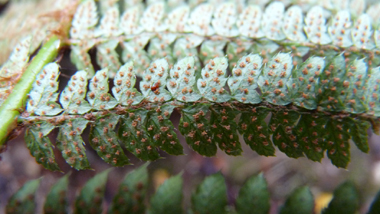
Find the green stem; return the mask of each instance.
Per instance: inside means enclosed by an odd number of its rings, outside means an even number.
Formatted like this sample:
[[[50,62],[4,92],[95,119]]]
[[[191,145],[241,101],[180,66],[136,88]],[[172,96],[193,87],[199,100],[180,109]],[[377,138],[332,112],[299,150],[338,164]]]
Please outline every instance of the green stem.
[[[35,80],[36,76],[42,69],[45,65],[53,60],[57,56],[60,45],[60,40],[55,35],[50,38],[48,42],[44,44],[42,48],[34,58],[18,82],[13,89],[12,92],[6,100],[0,107],[0,148],[6,142],[8,134],[17,126],[17,118],[20,114],[20,109],[23,109],[25,107],[27,96],[32,87],[33,83]]]

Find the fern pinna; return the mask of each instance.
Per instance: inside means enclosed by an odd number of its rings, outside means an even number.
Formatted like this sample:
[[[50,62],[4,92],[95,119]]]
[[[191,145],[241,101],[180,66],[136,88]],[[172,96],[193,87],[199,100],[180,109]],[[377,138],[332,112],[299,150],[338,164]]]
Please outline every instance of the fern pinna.
[[[129,164],[123,148],[145,161],[160,159],[158,148],[172,155],[184,154],[170,117],[175,110],[181,115],[179,130],[193,150],[204,156],[215,156],[218,147],[230,155],[240,155],[242,151],[239,136],[260,155],[271,156],[275,154],[275,146],[289,157],[296,158],[304,156],[314,161],[320,161],[326,153],[334,165],[345,168],[350,160],[349,140],[353,141],[362,152],[368,152],[367,131],[371,126],[374,131],[378,129],[380,110],[378,85],[380,80],[379,61],[380,38],[377,27],[378,19],[372,20],[375,14],[371,9],[380,6],[375,4],[364,13],[355,13],[347,11],[308,5],[309,9],[305,15],[301,6],[294,5],[287,7],[281,2],[272,2],[263,9],[258,5],[246,4],[241,7],[229,2],[220,4],[204,3],[195,7],[183,3],[172,4],[161,1],[148,4],[145,10],[142,3],[127,8],[121,16],[119,11],[123,4],[99,4],[102,17],[98,24],[97,4],[91,0],[86,0],[79,5],[73,19],[69,38],[66,42],[71,46],[71,60],[80,71],[74,74],[62,92],[58,93],[59,65],[54,62],[47,64],[36,76],[26,104],[26,109],[17,120],[20,126],[26,127],[26,141],[31,153],[41,165],[52,170],[60,170],[54,159],[53,146],[47,135],[54,129],[60,128],[55,145],[61,152],[67,163],[75,169],[90,169],[81,135],[85,127],[91,127],[88,142],[104,161],[114,166]],[[89,49],[96,50],[96,63],[102,68],[95,73]],[[20,58],[28,58],[28,51],[24,51]]]

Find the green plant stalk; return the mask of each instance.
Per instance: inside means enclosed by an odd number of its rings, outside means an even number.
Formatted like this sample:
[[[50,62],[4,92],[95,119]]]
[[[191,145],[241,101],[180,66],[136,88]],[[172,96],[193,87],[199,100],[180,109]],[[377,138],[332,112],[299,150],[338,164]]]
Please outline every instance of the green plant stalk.
[[[54,35],[43,46],[36,56],[33,59],[20,79],[18,83],[14,87],[12,92],[0,108],[0,149],[6,141],[8,135],[12,130],[16,128],[17,124],[17,118],[20,114],[21,109],[25,107],[27,96],[32,87],[33,83],[35,80],[36,76],[46,64],[50,62],[57,56],[60,45],[60,41],[58,37]]]

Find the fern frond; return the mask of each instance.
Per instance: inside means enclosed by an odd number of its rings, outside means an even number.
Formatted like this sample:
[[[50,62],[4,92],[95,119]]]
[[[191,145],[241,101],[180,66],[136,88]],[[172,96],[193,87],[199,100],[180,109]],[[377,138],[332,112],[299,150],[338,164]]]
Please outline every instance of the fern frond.
[[[261,155],[272,156],[275,150],[273,144],[290,157],[297,158],[305,155],[313,161],[320,161],[326,151],[333,164],[339,167],[346,167],[350,158],[349,141],[351,137],[362,151],[367,152],[366,130],[372,120],[377,120],[380,114],[378,110],[379,100],[377,96],[377,75],[367,75],[367,64],[362,60],[356,60],[346,67],[344,55],[335,56],[326,67],[326,59],[319,57],[311,57],[298,67],[293,67],[291,53],[279,53],[271,58],[266,65],[262,65],[263,59],[257,54],[250,54],[239,59],[236,63],[231,76],[227,76],[228,60],[224,57],[211,59],[200,72],[194,67],[194,57],[185,57],[174,65],[169,72],[169,65],[166,58],[155,60],[146,70],[140,85],[141,95],[135,87],[137,73],[132,62],[122,66],[116,74],[112,91],[115,98],[108,94],[108,69],[99,70],[90,81],[89,91],[87,93],[87,72],[79,71],[73,76],[59,98],[64,110],[61,115],[49,116],[49,110],[57,109],[54,97],[57,77],[46,72],[53,64],[48,64],[37,77],[32,94],[44,85],[48,85],[42,93],[51,95],[39,101],[50,105],[43,105],[43,114],[38,114],[33,105],[28,105],[27,110],[32,116],[20,118],[29,126],[27,133],[32,132],[35,126],[42,127],[39,121],[43,121],[51,127],[60,127],[59,143],[58,147],[69,164],[76,169],[89,168],[84,152],[80,135],[88,123],[91,127],[90,134],[90,144],[105,161],[111,165],[120,166],[129,163],[121,147],[125,148],[144,161],[159,159],[158,148],[172,155],[183,155],[183,149],[169,119],[174,110],[182,114],[179,129],[192,149],[205,156],[214,156],[218,147],[230,155],[240,155],[242,151],[237,130],[250,147]],[[48,165],[53,157],[51,152],[41,156],[43,149],[51,151],[51,146],[43,144],[45,137],[53,128],[42,128],[40,136],[36,134],[29,144],[38,146],[31,151],[40,163]],[[29,103],[34,103],[35,96],[30,96]],[[264,121],[270,112],[270,120],[268,124]],[[47,77],[50,82],[43,82]],[[364,96],[370,93],[372,97]],[[369,76],[369,81],[364,81]]]
[[[246,4],[240,9],[235,4],[224,2],[218,5],[211,2],[202,4],[192,9],[185,4],[175,8],[168,7],[169,3],[161,2],[150,4],[144,9],[140,6],[132,7],[125,11],[121,17],[115,8],[104,14],[98,27],[95,26],[98,21],[95,3],[91,0],[86,0],[78,9],[73,21],[73,27],[70,42],[81,58],[86,58],[90,46],[83,48],[83,43],[93,44],[98,50],[97,60],[102,68],[109,67],[111,74],[117,71],[120,65],[116,51],[117,47],[121,47],[124,51],[123,61],[136,60],[142,67],[137,68],[140,77],[150,61],[164,57],[168,58],[171,65],[185,56],[194,56],[205,65],[210,59],[230,54],[231,47],[239,52],[231,55],[232,57],[238,56],[235,60],[253,51],[255,53],[267,52],[268,47],[262,47],[270,44],[272,48],[267,58],[271,58],[273,53],[293,51],[292,56],[303,57],[309,55],[314,55],[321,50],[325,51],[334,50],[330,53],[336,56],[345,51],[346,56],[359,56],[366,59],[372,66],[377,66],[379,62],[378,56],[379,48],[374,45],[379,44],[377,20],[369,8],[369,14],[361,13],[363,6],[358,7],[356,12],[350,13],[344,3],[324,7],[316,5],[304,13],[301,7],[294,5],[285,10],[285,4],[278,1],[271,2],[264,10],[258,5]],[[325,18],[326,7],[332,10],[333,15]],[[90,26],[79,28],[77,23],[88,23]],[[199,40],[201,41],[184,43],[183,39]],[[79,69],[83,69],[83,63],[74,62]],[[143,51],[149,40],[148,52]],[[200,52],[194,49],[201,44]],[[362,5],[359,1],[351,4]],[[226,44],[228,48],[226,54],[224,50]],[[300,63],[299,58],[293,64]],[[165,13],[166,6],[170,12]],[[237,55],[242,51],[244,55]],[[87,65],[90,69],[92,65]],[[255,46],[259,46],[258,50]]]
[[[63,157],[68,164],[74,168],[79,169],[90,169],[89,163],[86,156],[83,139],[82,139],[81,135],[87,125],[89,121],[82,118],[73,119],[67,120],[61,125],[57,138],[56,146],[61,152]]]
[[[45,166],[54,163],[50,145],[42,144],[48,133],[55,127],[60,127],[59,148],[67,162],[76,169],[89,168],[80,136],[85,127],[91,126],[89,143],[107,163],[118,166],[129,163],[122,148],[126,149],[142,160],[155,160],[159,158],[158,148],[174,155],[183,154],[183,149],[174,131],[174,127],[169,119],[173,112],[181,114],[179,130],[191,147],[201,155],[214,156],[218,147],[230,155],[238,155],[242,153],[237,130],[242,135],[247,144],[261,155],[274,155],[275,146],[290,157],[297,158],[305,155],[311,160],[320,161],[326,151],[333,164],[339,167],[346,167],[350,159],[349,140],[353,139],[360,149],[367,152],[366,130],[371,122],[374,131],[380,115],[378,85],[379,58],[372,27],[378,31],[367,14],[363,14],[351,22],[349,12],[337,10],[326,20],[323,6],[314,5],[305,13],[295,5],[286,9],[283,2],[272,2],[264,9],[254,4],[241,9],[230,3],[215,4],[211,2],[202,4],[192,9],[183,4],[177,8],[171,8],[163,1],[150,3],[145,10],[141,5],[130,8],[121,15],[117,3],[101,4],[101,11],[93,0],[86,0],[80,4],[74,17],[70,34],[71,58],[80,70],[72,76],[59,98],[60,107],[57,101],[57,66],[51,63],[38,75],[29,97],[26,112],[19,120],[30,134],[40,123],[52,128],[41,128],[29,144],[38,148],[30,152]],[[97,49],[97,61],[102,69],[95,73],[88,52],[93,47]],[[109,90],[108,77],[114,79],[114,86]],[[345,8],[343,1],[331,8]],[[138,87],[134,87],[138,76],[142,77]],[[119,53],[125,61],[125,66],[119,60]],[[330,131],[321,133],[327,126]],[[238,10],[244,11],[238,18]],[[172,12],[166,13],[166,8]],[[270,119],[268,123],[263,120]]]

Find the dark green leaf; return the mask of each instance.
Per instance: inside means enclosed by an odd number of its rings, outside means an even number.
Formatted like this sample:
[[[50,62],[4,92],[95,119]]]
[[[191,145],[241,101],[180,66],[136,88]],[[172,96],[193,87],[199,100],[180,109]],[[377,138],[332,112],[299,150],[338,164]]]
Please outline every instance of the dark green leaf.
[[[275,156],[275,149],[270,138],[270,134],[267,123],[266,124],[265,119],[269,113],[270,109],[261,107],[256,108],[252,108],[252,110],[243,112],[240,118],[239,128],[239,132],[243,135],[244,141],[250,146],[252,150],[256,151],[259,155],[270,156]]]
[[[267,183],[262,174],[256,175],[258,176],[253,176],[241,187],[238,198],[236,200],[236,209],[239,214],[267,214],[270,209],[270,197],[269,192],[267,187]]]
[[[90,145],[95,149],[100,157],[106,162],[115,166],[123,166],[129,164],[129,160],[128,160],[118,142],[117,136],[114,130],[119,119],[120,115],[110,115],[97,118],[94,124],[91,125],[91,129],[89,137],[90,141]]]
[[[202,183],[198,186],[196,190],[192,195],[192,209],[194,213],[205,214],[222,214],[226,213],[227,200],[226,189],[225,181],[221,173],[218,173],[213,175],[206,177]]]
[[[36,191],[39,186],[40,182],[40,179],[35,179],[37,180],[32,180],[27,182],[10,198],[6,207],[6,213],[13,214],[31,214],[35,213],[35,204],[34,200]]]
[[[326,121],[326,117],[319,116],[308,114],[302,114],[300,120],[295,128],[295,132],[297,135],[298,142],[301,146],[305,155],[311,160],[320,162],[324,155],[325,148],[324,144],[323,137],[325,133],[324,128]]]
[[[339,186],[337,189],[335,189],[333,198],[326,209],[324,209],[322,213],[325,214],[334,214],[339,213],[350,214],[356,214],[359,208],[359,198],[357,190],[355,186],[352,182],[347,181]]]
[[[182,192],[183,180],[180,174],[166,180],[158,189],[156,193],[152,197],[150,201],[151,206],[148,213],[151,214],[178,214],[183,213],[182,202],[183,194]]]
[[[158,159],[160,157],[157,150],[154,145],[149,135],[146,127],[147,121],[148,110],[136,109],[138,110],[133,110],[128,112],[130,113],[121,117],[121,122],[119,130],[118,135],[120,139],[127,149],[129,151],[133,153],[137,157],[145,161]]]
[[[380,213],[380,190],[375,197],[375,199],[373,200],[371,205],[367,214],[376,214]]]
[[[172,113],[175,106],[171,105],[162,105],[164,106],[157,107],[155,111],[151,111],[149,114],[149,118],[146,126],[152,142],[154,142],[154,145],[160,148],[169,154],[174,155],[183,155],[183,148],[179,141],[175,132],[174,131],[174,126],[170,120],[170,116]]]
[[[108,169],[96,175],[88,181],[87,182],[81,190],[79,195],[76,199],[75,204],[75,208],[74,212],[75,214],[94,213],[102,213],[103,208],[102,207],[102,203],[104,195],[105,190],[105,186],[110,169]]]
[[[272,116],[269,124],[270,128],[273,132],[273,143],[283,152],[289,157],[298,158],[303,156],[301,145],[297,141],[297,136],[295,132],[295,126],[297,121],[299,117],[299,113],[294,111],[279,111],[275,112],[272,112]]]
[[[368,134],[367,132],[368,130],[371,126],[370,122],[367,121],[363,119],[360,119],[348,118],[345,120],[348,120],[347,123],[350,127],[350,134],[352,139],[358,148],[363,152],[368,153],[369,149],[368,144]]]
[[[369,118],[368,120],[371,124],[373,133],[377,134],[375,135],[380,135],[380,118]]]
[[[57,138],[56,146],[62,153],[63,157],[70,166],[78,170],[86,169],[90,169],[89,163],[86,156],[83,139],[82,139],[81,135],[83,131],[86,127],[88,122],[85,118],[77,118],[75,119],[71,119],[66,121],[60,128]]]
[[[226,154],[235,156],[240,155],[242,151],[241,147],[237,133],[237,125],[234,120],[237,114],[237,111],[229,107],[224,107],[215,105],[211,108],[211,112],[210,125],[211,123],[210,129],[212,132],[212,138],[214,142],[218,143],[220,149],[226,152]]]
[[[68,203],[66,195],[67,193],[68,186],[69,180],[68,181],[69,173],[58,180],[51,189],[47,196],[46,197],[46,201],[44,207],[44,213],[49,214],[47,213],[56,214],[63,214],[67,213],[67,209]]]
[[[122,182],[119,187],[118,193],[116,195],[113,199],[113,202],[110,208],[109,213],[128,213],[141,214],[145,213],[145,209],[144,200],[146,196],[146,193],[148,185],[148,178],[147,165],[149,164],[144,164],[144,165],[127,174]]]
[[[194,105],[190,105],[181,110],[182,115],[180,121],[179,129],[181,133],[185,138],[187,143],[192,147],[192,149],[202,155],[210,157],[216,155],[217,148],[215,142],[213,142],[211,137],[209,120],[205,117],[209,111],[210,104],[196,104]]]
[[[25,141],[29,150],[30,150],[31,155],[35,157],[36,161],[41,164],[47,169],[54,171],[59,171],[60,169],[55,161],[55,157],[53,151],[53,146],[47,135],[56,127],[52,124],[45,122],[41,122],[43,123],[35,124],[28,128],[25,133]]]
[[[350,160],[350,146],[349,142],[350,136],[348,132],[348,127],[344,124],[342,120],[338,119],[330,118],[325,127],[325,144],[327,152],[329,158],[336,167],[346,168]]]
[[[314,207],[314,199],[312,194],[309,188],[307,187],[300,187],[293,191],[289,197],[286,201],[284,205],[281,209],[280,214],[296,214],[294,213],[301,214],[309,214],[313,213]]]

